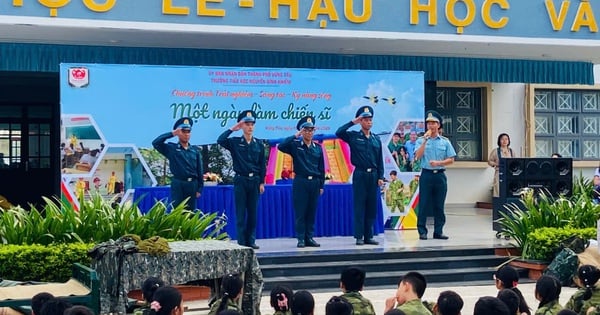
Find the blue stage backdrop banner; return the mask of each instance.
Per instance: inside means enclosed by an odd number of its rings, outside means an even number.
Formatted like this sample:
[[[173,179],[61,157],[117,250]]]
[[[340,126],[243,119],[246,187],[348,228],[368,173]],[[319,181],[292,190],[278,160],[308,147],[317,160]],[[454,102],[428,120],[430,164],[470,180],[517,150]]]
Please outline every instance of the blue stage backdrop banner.
[[[238,113],[249,108],[256,111],[258,118],[255,134],[258,138],[273,139],[287,137],[295,132],[296,121],[306,115],[313,115],[316,119],[317,133],[334,134],[337,128],[355,117],[355,113],[360,106],[369,105],[375,110],[373,132],[380,134],[391,134],[398,121],[410,119],[423,120],[424,77],[422,72],[320,70],[304,69],[181,67],[89,64],[61,64],[61,110],[63,115],[89,115],[99,128],[101,134],[110,143],[133,143],[140,147],[150,147],[153,139],[160,134],[172,130],[174,121],[183,116],[193,117],[194,123],[193,144],[213,144],[221,132],[235,124]]]

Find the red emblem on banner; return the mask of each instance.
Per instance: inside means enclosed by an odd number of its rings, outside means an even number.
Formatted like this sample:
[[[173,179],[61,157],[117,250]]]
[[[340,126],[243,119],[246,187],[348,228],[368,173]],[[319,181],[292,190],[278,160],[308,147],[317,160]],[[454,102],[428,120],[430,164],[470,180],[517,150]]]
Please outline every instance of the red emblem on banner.
[[[89,83],[89,69],[88,69],[84,67],[74,67],[68,69],[69,77],[68,75],[68,80],[69,84],[73,87],[79,88],[86,87]]]

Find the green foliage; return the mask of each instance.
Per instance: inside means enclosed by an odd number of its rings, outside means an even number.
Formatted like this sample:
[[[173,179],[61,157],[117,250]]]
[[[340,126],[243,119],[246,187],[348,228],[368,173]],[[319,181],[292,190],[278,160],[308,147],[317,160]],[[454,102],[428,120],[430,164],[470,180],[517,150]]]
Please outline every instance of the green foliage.
[[[170,172],[168,160],[161,154],[155,149],[151,148],[140,148],[140,152],[158,183],[161,186],[170,184],[170,176],[173,176]]]
[[[511,237],[517,247],[521,248],[523,258],[530,259],[532,255],[531,252],[535,250],[529,242],[529,235],[538,229],[547,227],[562,228],[576,228],[581,229],[585,228],[596,227],[600,212],[600,205],[593,204],[591,192],[593,188],[590,181],[580,177],[574,178],[573,188],[574,194],[569,198],[561,196],[557,198],[543,192],[534,195],[534,190],[529,190],[523,193],[519,205],[515,204],[506,205],[507,213],[500,212],[499,224],[503,227],[503,234]]]
[[[203,154],[207,152],[208,165],[208,169],[203,171],[205,173],[210,172],[220,175],[224,183],[228,183],[229,184],[233,183],[234,173],[230,155],[229,151],[216,144],[208,146],[202,146],[207,150],[203,150]]]
[[[32,245],[0,245],[0,278],[23,281],[45,281],[64,282],[68,280],[72,274],[72,265],[77,262],[81,263],[85,265],[89,265],[91,261],[86,252],[93,247],[93,244],[73,243],[74,244]]]
[[[528,259],[532,259],[550,261],[552,260],[557,249],[562,241],[572,236],[578,236],[585,240],[592,239],[596,239],[597,235],[597,231],[596,228],[571,228],[539,228],[532,232],[528,236],[528,245],[529,243]]]
[[[0,243],[5,244],[40,244],[84,242],[89,243],[99,243],[112,239],[116,239],[126,234],[137,234],[143,239],[158,236],[171,240],[193,240],[209,238],[220,239],[227,239],[227,234],[222,232],[226,222],[225,216],[214,213],[191,212],[185,209],[185,202],[170,211],[167,205],[161,202],[157,202],[146,215],[142,215],[136,203],[126,203],[122,205],[113,205],[97,194],[92,194],[88,200],[82,200],[79,212],[75,211],[68,203],[44,198],[45,204],[41,212],[34,207],[29,211],[16,207],[0,213]]]

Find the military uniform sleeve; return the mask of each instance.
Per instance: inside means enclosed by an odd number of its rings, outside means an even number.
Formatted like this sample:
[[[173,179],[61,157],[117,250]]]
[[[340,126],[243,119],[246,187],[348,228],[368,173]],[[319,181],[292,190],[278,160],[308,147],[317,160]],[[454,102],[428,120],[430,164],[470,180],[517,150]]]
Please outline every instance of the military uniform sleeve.
[[[260,176],[261,184],[265,184],[266,168],[266,159],[265,154],[266,154],[265,150],[266,150],[264,143],[262,140],[258,140],[261,149],[261,153],[259,156],[259,174]]]
[[[218,137],[217,142],[220,145],[226,149],[230,151],[231,151],[231,145],[229,137],[229,136],[234,132],[229,129],[227,129]]]
[[[165,142],[165,141],[173,136],[172,132],[168,132],[160,135],[155,139],[152,142],[153,147],[160,153],[165,156],[168,157],[168,146]]]
[[[197,169],[198,189],[198,193],[202,193],[204,185],[204,181],[203,176],[204,172],[203,171],[203,163],[201,149],[200,147],[196,147],[197,151]]]
[[[291,136],[286,138],[277,146],[278,150],[284,153],[291,155],[292,157],[294,156],[293,151],[294,147],[294,143],[293,143],[296,137],[295,136]]]
[[[351,139],[347,130],[355,124],[351,121],[347,123],[338,128],[335,134],[336,134],[337,137],[343,140],[348,143],[350,140]]]

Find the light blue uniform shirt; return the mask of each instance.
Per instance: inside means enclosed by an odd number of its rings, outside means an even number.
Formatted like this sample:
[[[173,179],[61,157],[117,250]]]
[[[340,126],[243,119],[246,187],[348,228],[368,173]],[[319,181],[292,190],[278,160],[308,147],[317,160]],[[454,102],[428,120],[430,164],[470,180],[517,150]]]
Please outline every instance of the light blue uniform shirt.
[[[451,143],[448,138],[438,135],[436,138],[432,137],[427,141],[424,153],[420,160],[422,168],[431,170],[440,169],[444,169],[443,166],[434,167],[429,164],[430,160],[435,160],[439,161],[456,156],[456,153]],[[417,139],[415,147],[415,153],[425,140],[423,136]]]

